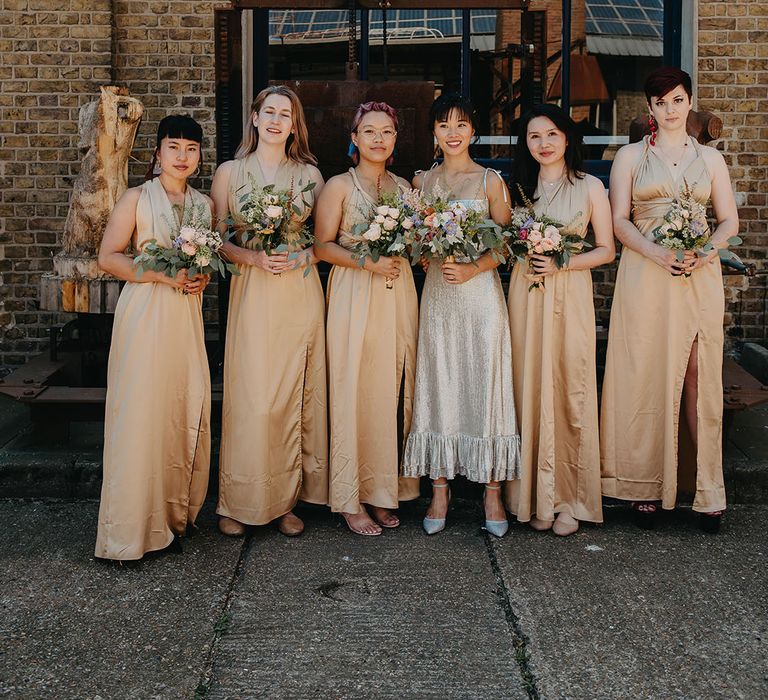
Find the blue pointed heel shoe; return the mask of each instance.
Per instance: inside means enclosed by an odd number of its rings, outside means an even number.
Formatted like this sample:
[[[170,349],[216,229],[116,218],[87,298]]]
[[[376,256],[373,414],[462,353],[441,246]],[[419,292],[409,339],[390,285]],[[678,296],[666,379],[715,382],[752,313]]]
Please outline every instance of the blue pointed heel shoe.
[[[507,532],[509,528],[509,524],[507,519],[501,520],[490,520],[486,519],[484,525],[487,532],[499,538],[503,537]],[[493,486],[486,485],[484,489],[492,491],[501,491],[501,485]]]
[[[445,529],[446,523],[446,518],[431,518],[425,517],[423,520],[423,528],[427,535],[433,535],[438,533]],[[432,483],[433,488],[449,488],[449,483],[439,484]],[[450,490],[448,493],[448,499],[450,503]]]

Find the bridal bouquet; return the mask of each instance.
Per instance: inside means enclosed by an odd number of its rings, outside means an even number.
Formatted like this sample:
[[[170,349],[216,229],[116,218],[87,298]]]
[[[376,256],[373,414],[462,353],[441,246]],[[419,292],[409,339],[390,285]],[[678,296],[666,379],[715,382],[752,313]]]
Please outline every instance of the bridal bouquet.
[[[152,239],[143,246],[141,252],[133,259],[139,278],[146,269],[161,272],[174,279],[180,270],[187,269],[190,277],[200,274],[209,274],[217,272],[223,275],[227,270],[235,275],[239,274],[235,265],[227,262],[220,256],[219,251],[223,243],[219,234],[202,223],[205,205],[201,204],[192,214],[190,222],[180,227],[173,235],[171,248],[161,247],[156,239]]]
[[[419,209],[421,205],[419,192],[412,190],[404,193],[380,193],[377,204],[369,221],[355,225],[351,233],[358,239],[351,248],[352,256],[361,267],[368,257],[375,263],[381,257],[405,255],[407,246],[410,239],[410,234],[418,218]],[[394,281],[387,277],[386,288],[391,289]]]
[[[314,189],[316,183],[310,182],[295,193],[293,180],[288,190],[280,190],[271,185],[259,187],[251,177],[251,190],[240,196],[240,215],[245,223],[235,227],[240,229],[241,240],[244,244],[253,239],[256,249],[263,251],[268,255],[278,252],[288,251],[294,254],[312,244],[313,240],[309,227],[304,224],[296,225],[304,209],[310,206],[303,195]],[[300,179],[299,188],[304,183]]]
[[[531,201],[523,194],[524,206],[515,207],[512,211],[512,219],[507,236],[507,246],[512,255],[520,261],[528,264],[530,277],[533,280],[528,290],[544,287],[544,279],[536,276],[531,265],[530,256],[534,254],[553,257],[558,269],[567,266],[571,257],[592,246],[579,235],[565,232],[565,226],[545,216],[535,213]]]
[[[665,248],[675,251],[678,262],[683,262],[685,250],[694,250],[700,255],[705,255],[711,251],[713,247],[709,241],[710,237],[710,232],[706,216],[706,207],[694,198],[685,178],[679,194],[664,217],[664,223],[657,227],[652,231],[656,243]],[[741,238],[737,236],[728,238],[728,244],[735,245],[741,243]],[[720,254],[721,258],[735,258],[736,256],[728,251],[722,250]],[[691,272],[684,273],[684,277],[690,277]]]
[[[472,262],[476,261],[482,254],[489,250],[496,259],[503,260],[503,250],[505,246],[505,233],[495,222],[483,216],[481,212],[460,202],[450,202],[440,190],[436,189],[430,199],[425,200],[409,239],[412,259],[415,263],[424,256],[437,258],[445,262],[455,262],[457,257],[465,258]]]

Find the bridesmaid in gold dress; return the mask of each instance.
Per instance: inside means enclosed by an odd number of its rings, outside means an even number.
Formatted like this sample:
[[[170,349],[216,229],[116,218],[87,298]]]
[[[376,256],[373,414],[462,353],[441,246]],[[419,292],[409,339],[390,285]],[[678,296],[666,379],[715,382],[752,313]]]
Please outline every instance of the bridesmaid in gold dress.
[[[145,184],[126,191],[116,205],[107,226],[99,253],[100,268],[126,282],[116,307],[109,361],[105,418],[104,470],[95,557],[117,560],[138,560],[147,552],[166,548],[194,522],[206,496],[210,455],[210,377],[204,342],[201,297],[209,276],[188,277],[186,269],[173,278],[148,270],[138,277],[132,258],[123,254],[127,247],[138,250],[151,239],[168,248],[181,225],[190,223],[194,211],[203,213],[202,225],[211,226],[211,200],[186,184],[201,162],[202,128],[187,116],[168,116],[159,123],[156,153]],[[156,165],[160,170],[159,177],[151,177]]]
[[[254,238],[241,245],[229,241],[222,250],[237,265],[241,274],[232,278],[226,341],[218,508],[220,531],[231,536],[243,535],[246,525],[262,525],[277,520],[280,532],[287,536],[300,535],[305,526],[293,510],[299,500],[317,504],[327,504],[327,436],[324,301],[313,249],[269,255],[254,248]],[[311,213],[312,203],[324,182],[310,151],[303,109],[296,94],[282,85],[264,88],[254,99],[243,139],[234,159],[218,167],[211,189],[218,221],[233,217],[236,231],[243,224],[240,198],[254,187],[275,186],[277,190],[294,190],[301,215],[295,215],[293,225],[301,226]],[[314,191],[298,194],[308,183],[314,183]]]
[[[660,68],[649,76],[645,87],[653,135],[619,150],[611,171],[610,194],[615,234],[623,245],[612,310],[601,415],[602,486],[604,495],[632,501],[638,525],[653,527],[658,500],[664,509],[674,509],[677,489],[678,427],[681,412],[698,451],[694,511],[699,512],[703,529],[716,533],[726,504],[722,468],[722,370],[724,295],[718,253],[738,231],[738,214],[726,164],[718,150],[701,145],[687,134],[686,123],[692,96],[690,76],[677,68]],[[699,203],[711,201],[717,223],[711,239],[715,249],[703,256],[688,251],[680,263],[673,252],[654,243],[652,230],[661,224],[672,202],[686,183]]]
[[[375,263],[368,258],[361,269],[348,250],[354,240],[352,232],[354,225],[368,220],[380,194],[409,188],[407,182],[386,170],[394,150],[398,125],[396,111],[385,103],[369,102],[359,106],[351,128],[352,158],[357,167],[330,179],[317,206],[316,237],[317,256],[334,264],[329,280],[327,334],[329,373],[331,442],[330,463],[330,503],[333,511],[341,513],[352,532],[362,535],[380,535],[383,528],[397,527],[400,521],[393,512],[400,502],[419,497],[419,480],[399,478],[399,462],[403,439],[408,435],[412,409],[418,316],[417,298],[410,266],[405,258],[382,257]],[[387,288],[387,278],[394,280],[391,289]]]
[[[602,522],[595,345],[595,321],[591,268],[613,261],[615,255],[610,208],[604,187],[598,179],[582,172],[581,140],[573,120],[558,106],[546,104],[535,107],[522,118],[515,161],[515,181],[534,204],[534,211],[564,225],[563,231],[584,237],[591,222],[595,236],[595,247],[572,257],[567,267],[559,269],[551,256],[531,255],[532,275],[525,264],[514,264],[508,296],[516,409],[520,422],[522,453],[522,479],[507,483],[506,498],[509,509],[539,532],[551,529],[558,535],[566,536],[578,531],[579,521]],[[512,192],[513,204],[526,204],[516,185]],[[533,274],[543,285],[529,291]]]

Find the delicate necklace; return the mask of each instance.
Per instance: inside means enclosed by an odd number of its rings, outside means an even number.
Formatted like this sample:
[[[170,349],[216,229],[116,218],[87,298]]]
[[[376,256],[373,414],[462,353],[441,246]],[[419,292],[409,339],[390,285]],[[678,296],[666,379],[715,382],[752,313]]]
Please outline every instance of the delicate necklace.
[[[688,137],[686,137],[686,142],[681,145],[677,147],[680,148],[679,158],[675,159],[669,159],[663,148],[660,148],[660,150],[664,156],[665,160],[669,161],[672,160],[673,167],[677,167],[679,161],[681,164],[684,159],[684,154],[686,153],[686,149],[688,145]]]

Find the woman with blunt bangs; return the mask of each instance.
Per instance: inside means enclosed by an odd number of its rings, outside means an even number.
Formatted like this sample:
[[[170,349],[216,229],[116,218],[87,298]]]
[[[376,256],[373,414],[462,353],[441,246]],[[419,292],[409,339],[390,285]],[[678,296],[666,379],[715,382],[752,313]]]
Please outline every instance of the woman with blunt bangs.
[[[640,527],[653,527],[659,500],[663,509],[675,508],[678,478],[678,421],[684,420],[696,447],[697,469],[693,510],[699,513],[703,530],[717,533],[726,501],[722,468],[722,375],[724,292],[718,250],[728,248],[728,239],[738,232],[738,216],[727,167],[720,151],[700,144],[685,129],[692,98],[691,76],[676,68],[659,68],[648,77],[645,88],[652,134],[641,142],[624,146],[617,154],[611,171],[610,194],[615,234],[623,245],[612,308],[601,414],[602,487],[604,495],[631,501]],[[717,226],[711,234],[711,252],[685,251],[683,259],[654,241],[654,230],[661,226],[672,204],[683,190],[689,190],[695,200],[704,205],[711,201]]]
[[[132,257],[125,254],[126,249],[138,251],[153,238],[162,247],[170,248],[182,225],[211,226],[211,201],[186,183],[201,165],[202,127],[189,116],[175,115],[162,119],[158,127],[156,149],[144,185],[127,190],[116,204],[106,228],[99,253],[99,267],[125,282],[115,312],[108,368],[102,488],[95,557],[116,560],[138,560],[148,552],[166,548],[194,522],[206,496],[210,457],[210,376],[204,341],[201,295],[209,280],[207,274],[190,277],[185,269],[172,278],[150,269],[138,275]]]
[[[361,268],[348,250],[356,242],[355,225],[370,221],[380,194],[407,190],[408,183],[385,169],[392,160],[398,130],[397,112],[389,105],[378,101],[360,104],[352,122],[350,152],[355,167],[329,180],[318,203],[316,223],[317,256],[333,264],[328,284],[327,346],[330,401],[330,504],[333,511],[341,513],[352,533],[370,536],[380,535],[383,528],[396,528],[400,522],[394,512],[400,501],[419,497],[418,480],[399,478],[399,458],[404,437],[408,435],[412,407],[418,319],[417,297],[409,262],[401,257],[381,257],[375,262],[368,258]]]
[[[293,510],[299,500],[317,504],[327,504],[327,415],[324,317],[324,302],[313,247],[269,254],[256,249],[256,237],[244,242],[243,196],[269,185],[295,194],[291,226],[301,228],[311,214],[314,199],[324,184],[309,147],[303,108],[296,94],[285,86],[272,86],[261,91],[253,102],[243,138],[234,160],[218,166],[211,189],[218,221],[232,217],[236,236],[222,248],[226,256],[237,265],[241,274],[231,279],[225,358],[218,511],[220,532],[234,537],[244,534],[246,525],[262,525],[277,520],[279,532],[287,536],[300,535],[305,526]],[[300,194],[311,183],[315,189]]]
[[[613,261],[615,254],[609,201],[602,182],[582,171],[581,138],[572,119],[557,105],[545,104],[534,107],[521,119],[516,152],[512,200],[516,206],[533,202],[535,212],[563,225],[560,233],[585,237],[590,223],[594,231],[595,247],[572,256],[566,266],[558,269],[553,257],[533,254],[527,263],[515,263],[511,277],[508,298],[516,408],[520,423],[522,451],[522,479],[508,483],[506,497],[508,508],[537,531],[551,530],[562,537],[577,532],[580,521],[602,522],[596,369],[596,337],[591,268]],[[540,285],[531,289],[533,281]]]

